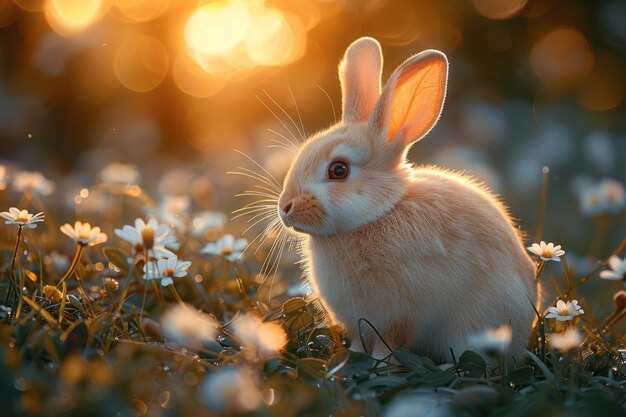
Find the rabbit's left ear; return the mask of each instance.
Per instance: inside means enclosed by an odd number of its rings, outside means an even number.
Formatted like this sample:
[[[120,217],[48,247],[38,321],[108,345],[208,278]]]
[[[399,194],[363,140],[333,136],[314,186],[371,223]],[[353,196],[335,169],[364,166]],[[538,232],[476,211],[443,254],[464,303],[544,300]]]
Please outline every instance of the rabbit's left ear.
[[[446,56],[441,52],[433,50],[427,50],[410,58],[396,69],[385,86],[369,120],[370,127],[376,131],[390,143],[396,143],[404,149],[421,138],[429,132],[436,123],[441,113],[446,94],[447,82],[448,62]]]
[[[342,96],[342,118],[344,123],[354,123],[368,120],[380,94],[381,90],[382,55],[380,45],[375,39],[368,37],[362,37],[351,44],[347,49],[339,67],[339,77],[341,82]]]

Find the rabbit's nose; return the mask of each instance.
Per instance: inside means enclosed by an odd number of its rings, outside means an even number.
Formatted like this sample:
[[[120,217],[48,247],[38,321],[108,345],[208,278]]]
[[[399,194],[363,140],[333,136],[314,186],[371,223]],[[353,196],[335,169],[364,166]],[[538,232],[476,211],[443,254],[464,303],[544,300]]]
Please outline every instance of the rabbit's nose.
[[[287,216],[291,210],[293,206],[293,200],[291,200],[283,207],[283,211]]]

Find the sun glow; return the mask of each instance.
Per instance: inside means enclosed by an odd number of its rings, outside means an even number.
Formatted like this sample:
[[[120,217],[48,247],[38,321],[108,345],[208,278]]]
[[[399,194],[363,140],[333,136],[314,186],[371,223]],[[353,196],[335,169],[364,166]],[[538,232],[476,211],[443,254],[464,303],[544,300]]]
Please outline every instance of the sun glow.
[[[202,5],[191,14],[185,23],[184,38],[188,53],[193,60],[205,71],[212,74],[248,71],[258,66],[268,66],[283,65],[296,59],[303,53],[305,42],[305,29],[301,20],[295,16],[277,9],[267,7],[263,1],[244,2],[239,0],[223,0]]]
[[[239,1],[233,2],[219,1],[221,2],[209,3],[197,9],[189,18],[185,26],[185,40],[189,47],[199,54],[222,54],[231,50],[241,42],[247,31],[250,21],[249,11],[245,3]]]
[[[103,15],[104,7],[102,0],[47,0],[46,5],[45,12],[47,20],[53,29],[62,35],[69,35],[80,31],[88,27]]]

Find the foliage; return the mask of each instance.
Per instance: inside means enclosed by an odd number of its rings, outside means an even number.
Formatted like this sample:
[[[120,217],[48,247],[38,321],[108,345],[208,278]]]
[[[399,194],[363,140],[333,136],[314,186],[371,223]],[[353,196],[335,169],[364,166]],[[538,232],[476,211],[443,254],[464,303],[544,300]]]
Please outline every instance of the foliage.
[[[261,246],[257,255],[247,252],[248,261],[240,263],[224,257],[200,255],[200,247],[220,236],[215,228],[197,236],[183,226],[170,230],[181,243],[176,254],[192,262],[186,277],[174,277],[174,285],[160,286],[157,280],[143,280],[145,256],[112,236],[106,244],[89,247],[78,242],[74,261],[62,263],[66,270],[60,271],[50,254],[65,238],[53,229],[54,220],[47,215],[44,223],[31,231],[6,224],[5,229],[21,233],[16,245],[3,243],[0,289],[2,322],[0,329],[0,392],[3,415],[79,416],[142,415],[182,416],[239,415],[403,415],[466,416],[615,415],[623,415],[626,404],[626,364],[623,333],[618,325],[625,312],[624,305],[603,322],[595,317],[587,303],[582,303],[585,313],[565,325],[539,314],[526,359],[509,361],[496,354],[491,356],[470,351],[454,353],[454,363],[442,365],[405,350],[394,351],[382,360],[348,349],[349,341],[324,320],[322,309],[300,289],[296,271],[287,267],[281,269],[286,275],[274,280],[254,274],[268,251],[269,242]],[[561,333],[564,327],[579,327],[585,332],[584,342],[569,352],[561,353],[546,344],[546,332]],[[606,262],[584,277],[576,278],[563,258],[565,291],[552,279],[559,298],[571,301],[580,287],[595,277]],[[151,205],[147,197],[120,186],[105,190],[112,204],[123,203],[129,207]],[[173,306],[184,304],[189,315],[166,319]],[[24,195],[23,206],[44,207],[36,195]],[[142,211],[130,210],[114,220],[113,228]],[[19,297],[10,291],[13,280],[24,289]],[[202,325],[209,323],[210,330],[204,338]],[[623,250],[626,239],[613,253]],[[544,271],[546,261],[541,261],[539,271]],[[240,330],[247,319],[252,325]]]

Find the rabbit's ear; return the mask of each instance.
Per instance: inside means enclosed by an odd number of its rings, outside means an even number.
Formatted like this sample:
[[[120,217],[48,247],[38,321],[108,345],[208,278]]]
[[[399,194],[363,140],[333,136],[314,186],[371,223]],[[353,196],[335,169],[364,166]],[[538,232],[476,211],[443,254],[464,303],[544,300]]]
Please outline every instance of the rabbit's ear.
[[[371,128],[379,132],[389,143],[396,142],[404,149],[427,134],[436,123],[441,113],[446,94],[448,63],[446,56],[441,52],[433,50],[427,50],[411,57],[396,69],[385,86],[369,121]]]
[[[380,45],[375,39],[368,37],[363,37],[353,42],[347,49],[339,67],[339,74],[342,92],[342,118],[344,123],[352,123],[368,120],[380,94],[381,86],[382,55]]]

